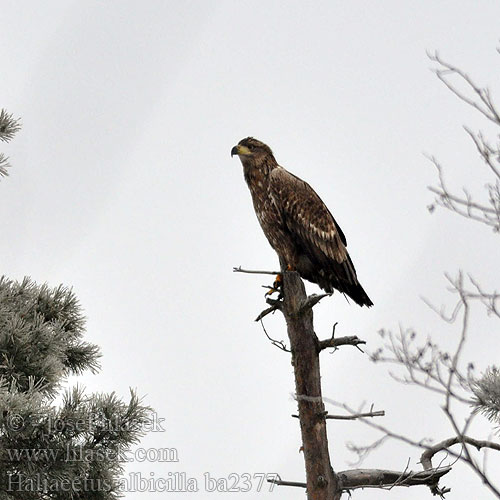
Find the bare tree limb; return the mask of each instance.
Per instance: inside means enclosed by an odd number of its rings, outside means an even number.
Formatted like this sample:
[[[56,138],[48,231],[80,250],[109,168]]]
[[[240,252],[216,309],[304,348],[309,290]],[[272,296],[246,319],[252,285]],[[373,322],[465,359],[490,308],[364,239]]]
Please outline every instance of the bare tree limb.
[[[355,420],[360,418],[371,417],[385,416],[385,411],[383,410],[379,410],[381,411],[371,411],[366,413],[362,413],[350,415],[334,415],[328,414],[324,417],[327,419],[346,420]]]
[[[373,469],[357,469],[338,472],[342,489],[347,490],[370,487],[381,488],[391,488],[395,486],[404,486],[427,485],[434,484],[436,480],[450,472],[451,467],[443,467],[438,469],[434,469],[416,472],[406,471],[400,472],[396,471]]]
[[[271,342],[272,344],[273,345],[286,352],[291,352],[286,346],[284,342],[273,339],[270,337],[266,329],[262,320],[261,318],[260,322],[266,336]]]
[[[444,440],[432,446],[429,446],[422,454],[420,460],[424,469],[432,469],[432,459],[434,455],[441,451],[447,451],[453,445],[466,443],[472,445],[479,451],[483,448],[489,448],[500,452],[500,443],[496,443],[491,441],[479,440],[466,436],[455,436]]]
[[[346,420],[357,420],[355,419],[370,417],[385,416],[385,411],[381,410],[382,411],[372,411],[364,413],[355,414],[349,415],[332,415],[325,412],[324,419]],[[298,415],[291,415],[295,418],[299,418]]]
[[[281,486],[288,486],[306,488],[306,483],[301,482],[287,481],[279,479],[275,479],[274,478],[266,480],[270,483],[272,483]]]
[[[338,322],[333,325],[331,338],[326,340],[320,341],[318,345],[320,351],[329,348],[333,348],[336,350],[339,346],[346,345],[350,345],[355,346],[359,351],[364,352],[358,346],[362,344],[366,344],[366,341],[361,340],[356,336],[348,336],[337,338],[335,338],[335,333]]]
[[[301,312],[305,311],[308,309],[312,309],[319,301],[325,297],[330,296],[333,294],[331,293],[326,293],[322,294],[313,294],[307,297],[302,304],[300,308]]]
[[[270,307],[261,312],[256,318],[255,321],[260,321],[266,316],[271,313],[273,313],[277,310],[283,311],[282,310],[282,301],[280,300],[276,300],[268,298],[266,300],[267,304],[271,304]]]
[[[371,488],[390,489],[396,486],[405,486],[428,485],[432,484],[438,479],[448,473],[452,467],[442,467],[442,468],[416,472],[408,471],[403,472],[378,469],[358,469],[342,471],[337,474],[339,478],[341,490],[345,491],[361,488]],[[290,481],[284,481],[280,479],[268,479],[268,482],[278,485],[299,487],[306,488],[306,483]]]
[[[319,351],[329,348],[337,348],[344,345],[350,345],[355,347],[362,352],[363,352],[359,347],[359,345],[366,344],[366,341],[360,339],[356,336],[345,336],[343,337],[335,338],[319,341]]]
[[[245,273],[250,274],[273,275],[281,274],[280,273],[280,271],[276,271],[256,270],[252,270],[242,269],[240,265],[239,267],[233,267],[233,272]]]
[[[437,77],[449,90],[461,100],[478,111],[489,120],[496,124],[500,124],[500,116],[491,98],[489,89],[480,87],[464,72],[460,69],[446,62],[435,52],[434,54],[428,53],[428,57],[433,61],[439,64],[440,68],[434,70]],[[467,96],[448,80],[449,75],[454,75],[459,77],[467,86],[479,101]]]
[[[438,170],[439,178],[438,187],[428,187],[437,196],[436,203],[466,218],[477,221],[492,227],[494,231],[500,232],[500,169],[498,165],[500,158],[500,143],[494,146],[485,139],[482,133],[476,133],[464,126],[465,131],[473,142],[482,159],[493,175],[494,182],[486,183],[487,201],[479,203],[464,189],[462,194],[452,193],[445,184],[442,167],[434,157],[429,157]],[[500,115],[492,99],[491,94],[488,88],[478,86],[467,74],[458,68],[446,62],[436,54],[428,54],[430,59],[439,65],[434,71],[439,80],[456,96],[462,101],[475,109],[496,126],[500,126]],[[459,89],[460,82],[464,86],[464,90]],[[429,210],[433,211],[435,205],[430,205]]]

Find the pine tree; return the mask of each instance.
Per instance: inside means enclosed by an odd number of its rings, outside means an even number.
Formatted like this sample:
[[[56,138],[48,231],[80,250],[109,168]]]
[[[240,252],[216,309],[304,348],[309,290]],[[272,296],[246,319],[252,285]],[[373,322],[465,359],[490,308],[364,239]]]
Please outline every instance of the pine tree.
[[[97,346],[84,341],[85,322],[78,300],[71,290],[62,286],[51,288],[46,285],[38,285],[26,278],[20,283],[2,277],[0,283],[0,500],[61,499],[111,500],[121,496],[122,461],[130,446],[137,441],[150,421],[150,409],[142,405],[133,391],[128,403],[121,401],[114,393],[86,395],[81,386],[66,391],[59,406],[54,403],[66,376],[87,371],[97,372],[100,353]]]
[[[21,128],[20,119],[14,119],[12,114],[7,113],[5,109],[0,110],[0,141],[9,142],[20,129]],[[9,158],[2,153],[0,153],[0,177],[8,175],[8,170],[6,169],[10,167]]]

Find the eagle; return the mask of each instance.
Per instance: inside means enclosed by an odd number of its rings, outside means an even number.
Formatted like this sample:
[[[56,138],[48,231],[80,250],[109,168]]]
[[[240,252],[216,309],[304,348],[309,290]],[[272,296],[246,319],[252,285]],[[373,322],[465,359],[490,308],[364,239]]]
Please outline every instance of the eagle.
[[[344,234],[325,204],[311,186],[278,164],[269,146],[252,137],[246,137],[231,149],[231,156],[237,155],[243,166],[244,177],[249,188],[256,214],[263,231],[269,242],[278,255],[281,269],[297,271],[301,277],[318,285],[329,294],[335,289],[349,297],[360,306],[373,306],[372,302],[358,280],[354,266],[346,248],[347,242]]]

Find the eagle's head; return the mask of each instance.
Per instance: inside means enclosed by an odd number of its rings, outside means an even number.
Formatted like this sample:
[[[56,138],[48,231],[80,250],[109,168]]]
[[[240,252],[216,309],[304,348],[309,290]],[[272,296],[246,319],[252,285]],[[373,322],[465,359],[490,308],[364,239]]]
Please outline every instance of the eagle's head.
[[[272,150],[264,143],[252,137],[248,137],[243,139],[235,146],[231,149],[231,156],[238,155],[241,161],[244,166],[257,166],[265,164],[276,164]]]

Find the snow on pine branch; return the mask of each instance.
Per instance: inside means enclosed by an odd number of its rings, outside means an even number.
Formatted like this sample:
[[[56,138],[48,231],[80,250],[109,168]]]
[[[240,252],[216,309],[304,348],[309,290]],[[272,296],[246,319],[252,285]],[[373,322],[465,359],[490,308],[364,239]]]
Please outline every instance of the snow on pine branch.
[[[21,128],[20,119],[13,118],[13,115],[9,113],[4,109],[1,109],[0,114],[0,141],[5,142],[9,142]],[[1,153],[0,154],[0,176],[7,176],[8,172],[7,170],[10,166],[8,161],[8,157]]]

